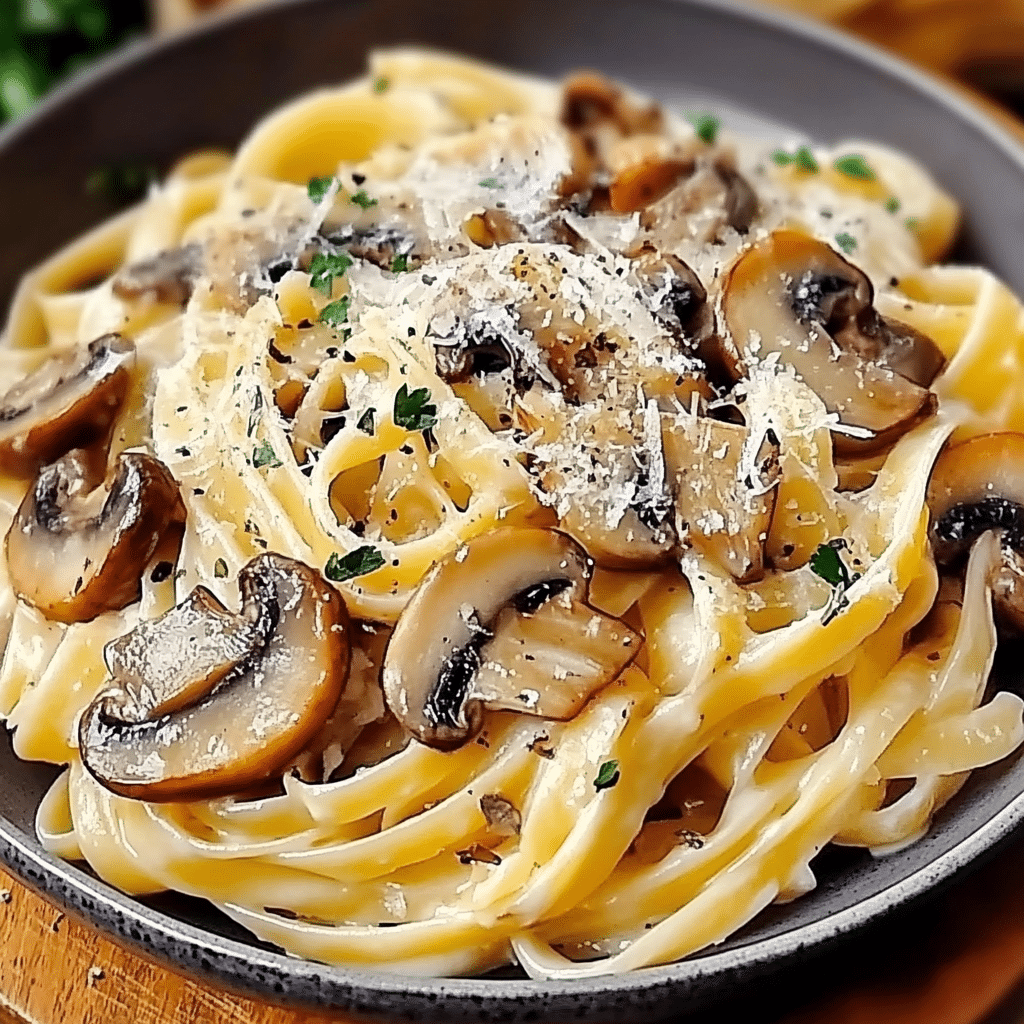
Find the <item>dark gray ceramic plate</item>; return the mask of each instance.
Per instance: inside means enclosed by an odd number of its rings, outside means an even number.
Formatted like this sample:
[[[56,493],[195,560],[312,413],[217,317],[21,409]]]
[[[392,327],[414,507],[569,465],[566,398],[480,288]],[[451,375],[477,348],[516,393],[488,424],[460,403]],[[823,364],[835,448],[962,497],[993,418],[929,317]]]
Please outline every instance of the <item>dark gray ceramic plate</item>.
[[[73,83],[0,138],[0,302],[6,303],[20,273],[112,211],[83,187],[96,167],[137,158],[161,167],[196,146],[236,144],[261,114],[303,90],[361,73],[370,46],[411,41],[447,48],[538,73],[556,76],[576,66],[593,66],[667,99],[744,110],[767,123],[788,125],[822,142],[849,137],[873,138],[896,145],[924,162],[963,203],[966,219],[961,253],[988,266],[1024,293],[1024,151],[990,121],[948,91],[889,57],[808,24],[714,0],[518,0],[513,4],[400,0],[291,0],[220,21],[193,35],[132,50]],[[1017,758],[977,774],[924,840],[887,860],[826,853],[819,864],[819,889],[791,906],[773,909],[724,946],[676,965],[580,983],[541,984],[514,977],[471,980],[408,980],[296,961],[257,945],[198,901],[170,898],[145,904],[126,898],[80,869],[44,854],[33,837],[33,814],[53,771],[20,762],[0,744],[0,857],[27,883],[145,954],[206,980],[281,1002],[332,1007],[379,1019],[648,1021],[707,1006],[770,972],[803,970],[801,963],[949,879],[1012,833],[1024,817],[1024,760]]]

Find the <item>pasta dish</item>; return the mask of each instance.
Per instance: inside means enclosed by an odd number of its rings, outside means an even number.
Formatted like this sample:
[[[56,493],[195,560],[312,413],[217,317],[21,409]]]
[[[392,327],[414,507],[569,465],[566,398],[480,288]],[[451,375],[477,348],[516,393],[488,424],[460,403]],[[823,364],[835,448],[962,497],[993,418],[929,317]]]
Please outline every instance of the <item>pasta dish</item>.
[[[1019,301],[986,270],[938,264],[957,230],[957,205],[909,158],[874,143],[768,145],[734,136],[712,113],[674,113],[590,71],[553,84],[424,50],[376,52],[365,79],[300,98],[259,123],[235,155],[206,151],[182,159],[143,202],[79,239],[22,280],[1,347],[0,514],[6,541],[0,565],[0,705],[19,757],[66,766],[37,811],[40,841],[131,895],[170,890],[205,898],[260,939],[311,960],[422,975],[469,975],[517,962],[532,978],[576,978],[671,962],[724,939],[766,907],[814,888],[813,858],[830,842],[891,853],[918,839],[973,769],[1008,756],[1024,739],[1020,698],[986,689],[998,633],[1023,629],[1024,316]]]

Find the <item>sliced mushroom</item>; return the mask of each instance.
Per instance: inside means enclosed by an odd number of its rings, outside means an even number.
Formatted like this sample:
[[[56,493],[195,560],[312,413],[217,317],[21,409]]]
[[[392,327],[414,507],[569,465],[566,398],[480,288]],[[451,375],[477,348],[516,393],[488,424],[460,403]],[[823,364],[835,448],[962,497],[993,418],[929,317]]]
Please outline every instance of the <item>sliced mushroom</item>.
[[[130,368],[134,362],[135,348],[131,341],[116,334],[106,334],[83,348],[77,348],[53,357],[6,392],[0,400],[0,470],[20,476],[30,476],[43,464],[54,460],[74,448],[84,447],[106,436],[127,392]]]
[[[725,187],[724,205],[728,225],[741,234],[746,234],[759,210],[759,200],[757,194],[746,178],[735,169],[720,160],[715,165],[715,171]]]
[[[609,201],[611,210],[616,213],[629,213],[644,209],[671,191],[681,179],[693,173],[695,165],[694,160],[666,159],[650,159],[626,168],[616,174],[609,185]]]
[[[142,573],[168,532],[176,531],[179,537],[186,517],[176,482],[162,463],[148,454],[128,453],[119,456],[102,486],[92,474],[87,454],[76,451],[42,469],[19,508],[6,539],[6,552],[11,585],[19,597],[53,620],[65,622],[87,621],[106,611],[122,608],[139,598]]]
[[[714,327],[713,311],[707,300],[707,291],[694,271],[684,261],[669,253],[661,253],[645,246],[634,258],[634,272],[643,293],[656,319],[668,329],[684,349],[696,351],[700,344],[711,335]]]
[[[728,338],[717,340],[718,348],[713,354],[735,381],[745,374],[748,363],[777,356],[816,392],[830,412],[838,414],[840,428],[834,432],[834,447],[839,454],[860,454],[886,447],[936,408],[936,399],[927,386],[944,364],[942,355],[928,337],[879,316],[872,306],[873,291],[868,277],[824,243],[798,232],[783,230],[752,246],[735,261],[725,278],[721,307]]]
[[[679,417],[674,425],[666,422],[663,432],[666,471],[675,496],[675,526],[681,545],[692,548],[733,575],[742,584],[764,577],[764,547],[774,510],[779,476],[778,446],[773,436],[753,437],[746,427],[707,418]]]
[[[954,566],[963,560],[976,539],[990,529],[999,532],[1001,558],[991,569],[989,580],[992,587],[995,608],[1004,624],[1019,632],[1024,632],[1024,434],[1006,432],[986,434],[947,448],[936,462],[929,484],[928,503],[932,518],[930,535],[937,562],[946,566]]]
[[[561,720],[572,718],[596,690],[611,682],[636,655],[641,639],[622,622],[595,610],[586,603],[592,564],[583,549],[564,534],[553,530],[508,528],[481,535],[438,564],[426,576],[401,615],[386,652],[383,675],[385,697],[393,713],[418,741],[438,749],[451,750],[470,740],[482,727],[485,709],[510,710]]]
[[[610,122],[623,135],[660,132],[665,124],[662,109],[654,102],[638,103],[628,97],[618,85],[596,72],[582,71],[571,75],[564,83],[560,119],[565,128],[575,131],[589,130]]]
[[[524,230],[506,211],[499,209],[489,209],[480,214],[472,214],[466,221],[463,226],[465,232],[473,243],[484,248],[488,248],[521,240],[526,237]]]
[[[185,305],[191,296],[196,281],[203,270],[203,247],[198,244],[190,244],[177,248],[165,250],[149,258],[137,261],[128,265],[117,274],[112,283],[112,288],[115,295],[123,299],[147,298],[160,303]]]
[[[244,607],[238,616],[225,611],[207,592],[121,639],[107,655],[114,685],[101,693],[84,711],[79,726],[79,747],[84,765],[102,785],[121,795],[150,801],[191,800],[238,792],[281,771],[334,711],[348,674],[350,656],[349,619],[340,596],[315,570],[284,556],[266,553],[249,562],[238,575]],[[162,665],[162,652],[195,659],[179,669]]]

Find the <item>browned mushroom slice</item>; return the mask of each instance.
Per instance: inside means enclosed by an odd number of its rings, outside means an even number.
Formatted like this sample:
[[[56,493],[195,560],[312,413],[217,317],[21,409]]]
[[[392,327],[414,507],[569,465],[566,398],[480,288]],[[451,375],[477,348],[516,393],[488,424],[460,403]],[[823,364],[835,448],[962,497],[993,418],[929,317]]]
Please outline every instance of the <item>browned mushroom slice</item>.
[[[683,546],[692,548],[730,573],[741,583],[755,581],[764,575],[764,546],[774,510],[779,473],[778,446],[772,437],[753,438],[746,427],[701,417],[683,417],[673,426],[666,425],[663,432],[666,473],[675,495],[675,527]]]
[[[1006,432],[986,434],[947,448],[936,462],[929,484],[928,503],[932,518],[930,535],[937,562],[950,567],[963,560],[976,539],[991,529],[1000,534],[1001,560],[992,567],[989,578],[993,591],[994,605],[1002,623],[1024,633],[1024,434]]]
[[[737,170],[721,161],[715,163],[715,171],[725,187],[724,206],[728,225],[741,234],[747,233],[759,209],[759,200],[755,191],[748,181]]]
[[[129,370],[134,361],[135,349],[131,341],[116,334],[109,334],[96,339],[86,348],[77,348],[53,357],[6,392],[0,400],[0,470],[21,476],[31,475],[43,464],[54,460],[74,448],[86,446],[106,436],[126,394],[129,383]]]
[[[185,614],[170,613],[146,626],[146,639],[173,651],[188,647],[187,641],[165,635],[191,628],[204,605],[212,612],[193,667],[214,688],[197,700],[199,688],[185,671],[164,673],[153,656],[123,660],[125,640],[119,653],[107,657],[113,669],[129,668],[128,679],[114,674],[113,687],[104,691],[84,710],[79,727],[79,747],[84,765],[101,784],[120,795],[152,801],[192,800],[240,791],[279,772],[313,736],[335,708],[348,674],[350,656],[349,621],[342,599],[313,569],[280,555],[268,554],[254,559],[238,574],[244,609],[238,617],[222,612],[212,599],[200,598]]]
[[[107,644],[103,652],[108,671],[136,705],[147,705],[149,718],[155,718],[193,704],[266,643],[274,624],[272,615],[273,595],[259,592],[268,590],[266,579],[249,573],[241,575],[239,582],[243,610],[238,614],[228,611],[207,588],[198,586],[182,603],[155,620],[141,623],[130,633]]]
[[[191,296],[195,282],[203,270],[203,250],[200,244],[190,244],[178,248],[165,250],[151,257],[129,264],[117,274],[112,283],[113,293],[123,299],[147,298],[160,303],[185,305]]]
[[[139,598],[142,573],[167,533],[177,531],[179,541],[186,514],[175,481],[162,462],[144,453],[121,454],[101,487],[90,477],[85,455],[77,451],[42,469],[20,506],[5,540],[10,583],[18,596],[51,619],[66,622],[87,621],[106,611],[122,608]]]
[[[872,306],[873,290],[867,277],[827,245],[802,233],[780,230],[743,253],[730,268],[723,287],[722,310],[728,334],[717,354],[735,380],[745,373],[746,363],[776,357],[789,366],[818,394],[829,411],[837,414],[841,428],[833,434],[837,453],[859,454],[885,447],[935,410],[936,402],[924,378],[939,371],[944,363],[934,343],[924,336],[880,317]],[[913,373],[916,382],[902,373]]]
[[[564,82],[560,120],[566,128],[576,131],[591,129],[605,123],[611,123],[623,135],[661,132],[664,122],[662,110],[655,102],[638,103],[626,96],[621,87],[598,73],[591,71],[580,71],[571,76]]]
[[[564,534],[552,530],[508,528],[481,535],[437,565],[426,575],[399,619],[385,656],[383,679],[386,700],[403,727],[422,743],[448,751],[470,740],[481,728],[485,709],[503,709],[563,720],[574,716],[595,691],[612,681],[635,656],[641,640],[627,625],[596,610],[586,603],[592,564],[581,547]]]
[[[693,160],[665,159],[652,159],[627,167],[616,174],[609,185],[609,199],[611,210],[616,213],[629,213],[644,209],[671,191],[681,179],[692,174],[695,165]]]
[[[641,286],[641,290],[657,320],[667,328],[685,349],[696,350],[702,341],[710,337],[714,327],[713,313],[707,299],[707,291],[696,274],[684,261],[669,253],[661,253],[645,247],[634,258],[634,273]]]

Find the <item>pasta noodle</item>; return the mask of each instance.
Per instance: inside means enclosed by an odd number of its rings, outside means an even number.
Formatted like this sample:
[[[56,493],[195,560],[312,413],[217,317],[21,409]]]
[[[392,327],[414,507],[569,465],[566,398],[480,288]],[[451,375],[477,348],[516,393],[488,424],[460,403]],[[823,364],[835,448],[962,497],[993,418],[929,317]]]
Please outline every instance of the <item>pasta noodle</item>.
[[[1005,758],[1024,740],[1021,699],[985,689],[998,636],[992,607],[1009,608],[1016,505],[940,489],[944,464],[994,432],[1023,431],[1024,317],[1019,301],[984,269],[936,266],[956,231],[956,206],[910,159],[870,142],[773,150],[726,134],[709,114],[682,120],[590,73],[557,86],[444,55],[398,49],[374,54],[366,79],[301,98],[260,123],[235,156],[211,152],[183,159],[145,201],[27,273],[14,301],[0,356],[10,387],[0,419],[0,517],[9,540],[0,568],[0,704],[19,756],[67,766],[37,811],[40,841],[132,895],[171,890],[206,898],[257,936],[298,956],[417,975],[477,974],[516,961],[534,978],[573,978],[669,962],[724,939],[766,906],[814,888],[813,858],[830,841],[890,853],[917,839],[974,768]],[[966,559],[965,507],[992,515]]]

